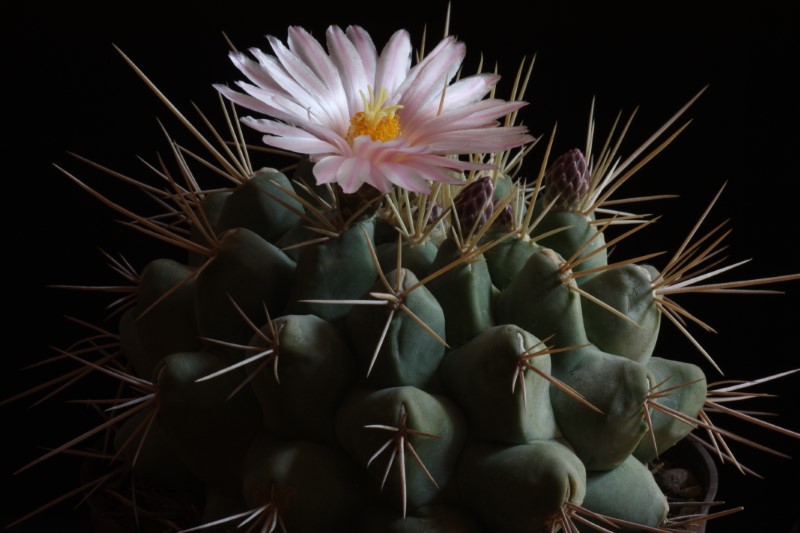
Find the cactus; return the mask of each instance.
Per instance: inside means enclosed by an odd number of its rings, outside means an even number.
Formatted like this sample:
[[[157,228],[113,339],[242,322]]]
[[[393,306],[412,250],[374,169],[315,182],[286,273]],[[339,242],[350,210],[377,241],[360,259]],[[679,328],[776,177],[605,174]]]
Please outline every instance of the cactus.
[[[541,167],[539,175],[523,176],[517,157],[533,139],[506,126],[496,150],[471,156],[420,179],[407,170],[351,164],[342,178],[344,163],[308,152],[290,169],[252,168],[241,131],[233,141],[241,151],[209,154],[229,180],[228,190],[201,189],[195,177],[164,189],[158,201],[175,207],[181,232],[106,200],[145,231],[180,247],[185,259],[153,258],[134,279],[135,302],[118,319],[119,352],[112,359],[91,344],[65,351],[82,373],[99,372],[142,396],[120,395],[108,422],[40,458],[37,463],[106,431],[114,437],[110,455],[120,477],[135,479],[155,493],[189,495],[191,502],[148,500],[147,517],[180,530],[240,531],[259,523],[263,531],[542,532],[618,526],[669,532],[679,525],[647,464],[699,427],[720,439],[730,435],[713,424],[707,412],[722,406],[718,399],[739,389],[712,385],[699,365],[657,356],[656,340],[674,322],[709,357],[687,330],[686,322],[700,322],[671,298],[690,289],[710,292],[799,279],[799,275],[710,284],[706,280],[733,267],[709,266],[724,237],[718,228],[702,234],[707,211],[675,255],[659,271],[653,254],[611,261],[608,250],[654,222],[646,217],[610,211],[606,191],[627,169],[607,165],[616,147],[591,155],[574,148]],[[367,115],[354,119],[346,134],[352,151],[364,140],[391,145],[396,124],[421,119],[402,104],[386,106],[372,88],[361,95]],[[230,89],[219,89],[232,102],[255,110],[272,109]],[[277,141],[290,126],[252,120],[248,123]],[[256,68],[252,60],[232,55],[243,70]],[[522,103],[514,97],[499,115],[513,113]],[[77,185],[100,197],[88,184],[65,172]],[[290,49],[273,44],[283,62]],[[774,425],[770,428],[793,437],[800,435]]]

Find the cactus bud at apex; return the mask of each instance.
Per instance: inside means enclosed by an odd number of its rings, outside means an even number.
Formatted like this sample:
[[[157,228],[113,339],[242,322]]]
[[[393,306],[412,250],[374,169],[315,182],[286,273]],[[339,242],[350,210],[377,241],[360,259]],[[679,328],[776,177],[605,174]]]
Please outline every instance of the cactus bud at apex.
[[[459,222],[462,234],[466,235],[472,230],[474,225],[476,230],[482,226],[493,214],[493,203],[494,185],[491,177],[486,176],[473,182],[462,189],[454,199],[455,212]]]
[[[555,208],[563,210],[574,210],[587,192],[589,187],[588,174],[588,168],[583,154],[579,149],[575,148],[559,156],[551,165],[544,176],[545,190],[545,201],[551,202],[558,194],[559,198],[554,205]]]

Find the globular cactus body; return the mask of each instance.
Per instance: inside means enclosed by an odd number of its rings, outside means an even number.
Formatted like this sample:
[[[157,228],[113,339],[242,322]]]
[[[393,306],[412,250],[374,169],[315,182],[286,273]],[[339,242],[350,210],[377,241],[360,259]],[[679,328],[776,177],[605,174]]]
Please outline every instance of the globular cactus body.
[[[450,238],[410,244],[395,240],[375,242],[376,215],[367,215],[334,237],[302,246],[293,259],[269,241],[282,242],[306,221],[233,212],[233,205],[258,209],[293,186],[281,175],[262,172],[221,201],[218,249],[205,262],[192,267],[161,259],[146,268],[135,313],[121,321],[125,349],[132,359],[147,355],[136,367],[154,368],[163,399],[157,419],[171,453],[189,468],[175,483],[198,478],[219,508],[208,512],[209,518],[256,505],[268,505],[291,531],[455,531],[546,531],[569,505],[586,505],[597,512],[654,525],[663,520],[662,497],[643,462],[672,445],[688,432],[688,424],[653,414],[655,438],[651,439],[643,411],[651,386],[668,376],[679,382],[703,378],[697,367],[651,357],[659,323],[650,292],[651,273],[635,264],[604,270],[582,284],[586,291],[642,325],[638,327],[579,295],[566,256],[592,225],[571,224],[551,239],[561,250],[526,239],[503,239],[483,255]],[[619,483],[640,486],[650,514],[635,516],[606,491]],[[705,397],[704,385],[685,388],[661,400],[695,417]],[[489,220],[462,215],[462,221],[478,228]],[[218,453],[229,459],[209,469]],[[358,505],[369,505],[370,511],[359,518]],[[419,277],[442,270],[423,285]],[[194,400],[194,390],[215,389]],[[549,217],[563,223],[566,210]],[[249,227],[229,227],[237,219]],[[140,470],[151,462],[145,454]]]
[[[341,102],[358,107],[359,99],[342,88],[366,74],[339,77],[334,67],[372,51],[372,43],[360,28],[329,29],[336,57],[330,60],[303,30],[292,28],[289,48],[272,42],[277,59],[259,55],[257,63],[234,51],[233,60],[257,86],[242,82],[246,95],[218,86],[225,98],[256,111],[279,112],[275,119],[244,119],[277,148],[294,145],[306,150],[292,177],[266,167],[253,172],[239,137],[237,165],[213,152],[234,188],[202,191],[193,177],[157,200],[174,203],[188,226],[175,229],[160,218],[139,217],[134,225],[186,249],[186,260],[154,259],[135,279],[136,300],[117,320],[121,362],[110,356],[98,364],[67,354],[149,395],[113,407],[135,409],[116,430],[114,455],[134,477],[190,497],[202,523],[180,523],[193,530],[316,533],[549,533],[578,530],[570,517],[584,512],[599,524],[666,532],[667,502],[647,465],[701,424],[710,393],[701,367],[655,356],[662,315],[683,329],[687,321],[704,324],[669,299],[670,294],[729,269],[709,266],[721,238],[706,246],[715,230],[692,245],[688,240],[662,273],[639,258],[610,263],[608,250],[628,234],[610,240],[605,231],[615,222],[646,225],[637,215],[619,212],[599,221],[609,210],[602,190],[642,153],[618,163],[615,147],[587,158],[577,149],[562,155],[534,181],[512,178],[526,150],[511,158],[511,151],[532,140],[520,126],[499,126],[500,139],[481,139],[481,132],[503,115],[512,121],[520,102],[479,101],[493,90],[494,75],[440,93],[445,61],[463,54],[450,39],[434,50],[411,78],[384,72],[411,54],[400,31],[386,50],[395,58],[370,65],[380,80],[406,88],[390,96],[386,87],[369,87],[343,135],[316,121],[323,115],[339,126],[348,123]],[[337,93],[329,109],[311,97],[299,103],[280,81],[295,75]],[[708,292],[740,291],[744,284],[707,285]]]
[[[387,222],[369,213],[334,236],[301,246],[291,258],[270,241],[283,242],[308,222],[294,219],[277,198],[293,187],[283,175],[264,171],[217,203],[217,249],[203,262],[187,267],[170,260],[156,260],[145,270],[136,309],[121,320],[123,348],[137,367],[154,372],[163,402],[157,415],[159,433],[150,437],[168,443],[170,456],[178,457],[186,474],[174,477],[178,486],[193,478],[206,487],[209,521],[261,504],[292,531],[547,531],[569,505],[585,504],[599,512],[653,525],[663,519],[661,495],[643,462],[656,456],[643,411],[651,386],[668,375],[679,381],[703,377],[698,368],[651,357],[658,330],[648,271],[632,264],[599,272],[584,283],[585,290],[643,326],[639,329],[594,303],[582,301],[566,257],[594,225],[571,224],[551,239],[561,250],[515,236],[477,254],[468,242],[429,238],[414,244],[376,237],[375,228]],[[656,511],[635,517],[603,492],[619,478],[643,488],[641,497]],[[684,436],[688,425],[665,416],[653,415],[659,453]],[[695,385],[661,400],[694,417],[702,406],[705,388]],[[478,229],[490,219],[462,215],[462,222]],[[264,216],[264,203],[287,212],[277,217]],[[136,469],[151,472],[150,447]],[[549,217],[561,225],[567,210]],[[441,271],[421,285],[419,277]],[[235,212],[233,205],[256,213]],[[208,198],[200,209],[212,209]],[[596,258],[605,263],[604,249]]]

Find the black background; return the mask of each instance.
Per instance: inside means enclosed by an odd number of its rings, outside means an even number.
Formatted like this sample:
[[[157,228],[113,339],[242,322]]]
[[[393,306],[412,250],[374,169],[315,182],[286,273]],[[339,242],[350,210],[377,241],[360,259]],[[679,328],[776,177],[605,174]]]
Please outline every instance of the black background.
[[[174,133],[184,135],[175,121],[114,50],[112,43],[124,50],[179,107],[194,118],[191,102],[217,115],[218,103],[210,84],[240,79],[227,59],[224,31],[238,48],[267,47],[266,33],[285,39],[287,24],[303,25],[320,37],[329,24],[360,24],[370,31],[379,48],[396,28],[408,28],[416,44],[427,22],[430,44],[441,35],[447,6],[444,2],[412,2],[375,4],[283,5],[289,14],[277,13],[269,2],[149,5],[123,2],[99,8],[32,5],[10,15],[11,32],[6,32],[3,112],[6,125],[3,176],[6,350],[2,359],[3,398],[21,392],[52,375],[53,369],[19,370],[88,333],[63,319],[65,314],[102,324],[107,296],[58,290],[46,285],[117,283],[97,249],[123,254],[139,269],[153,256],[175,253],[113,222],[119,217],[71,184],[51,164],[57,163],[125,201],[125,190],[66,154],[69,150],[136,177],[149,175],[136,156],[154,162],[157,151],[168,155],[157,117]],[[706,10],[674,3],[628,7],[604,5],[591,8],[571,2],[531,2],[524,13],[515,3],[499,0],[477,8],[455,2],[450,29],[467,44],[466,73],[476,68],[481,52],[486,65],[500,64],[500,96],[507,95],[515,69],[523,56],[538,56],[522,117],[534,134],[548,134],[557,120],[556,152],[583,146],[591,97],[597,96],[597,126],[601,139],[617,112],[641,108],[623,149],[627,154],[707,83],[711,86],[687,115],[694,120],[687,130],[617,195],[676,193],[682,198],[649,204],[644,209],[665,215],[656,225],[617,249],[619,256],[675,249],[722,183],[729,183],[710,219],[714,224],[731,217],[730,261],[754,258],[727,280],[800,272],[800,222],[796,219],[800,110],[797,8],[779,8],[769,2],[752,3],[749,9]],[[704,295],[679,301],[719,330],[716,336],[692,329],[731,379],[756,378],[797,367],[800,282],[792,282],[783,296]],[[26,399],[0,408],[4,446],[0,474],[0,515],[3,525],[75,486],[77,460],[59,457],[14,477],[11,473],[41,454],[88,429],[94,419],[86,409],[62,403],[90,392],[74,389],[34,409]],[[787,532],[796,520],[800,458],[791,462],[737,446],[741,460],[765,476],[764,480],[739,475],[729,464],[720,466],[721,486],[718,497],[727,507],[745,505],[745,512],[709,524],[708,532],[755,531]],[[755,408],[778,412],[774,422],[800,431],[800,374],[758,389],[780,394]],[[86,512],[71,500],[20,526],[15,531],[87,531]],[[664,325],[656,354],[703,364],[701,357],[669,323]],[[725,427],[744,429],[753,438],[791,455],[800,455],[800,441],[716,419]],[[542,152],[541,147],[531,156],[527,173],[536,173]]]

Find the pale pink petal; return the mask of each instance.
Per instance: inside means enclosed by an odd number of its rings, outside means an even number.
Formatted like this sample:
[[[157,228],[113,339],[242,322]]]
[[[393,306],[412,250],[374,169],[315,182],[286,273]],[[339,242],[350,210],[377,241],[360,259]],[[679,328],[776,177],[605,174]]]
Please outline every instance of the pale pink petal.
[[[415,130],[412,125],[405,128],[404,135],[410,144],[429,144],[448,132],[478,129],[483,129],[485,134],[487,129],[491,129],[493,135],[498,134],[504,130],[496,128],[499,119],[512,112],[524,106],[525,102],[507,102],[496,100],[483,100],[457,110],[442,114],[422,123],[418,123]]]
[[[440,154],[458,154],[493,153],[520,146],[529,142],[534,139],[527,132],[526,127],[518,126],[519,127],[499,128],[491,136],[485,135],[486,127],[472,130],[460,130],[446,133],[430,139],[428,143],[431,153]]]
[[[229,100],[247,109],[268,115],[272,115],[272,106],[267,105],[264,101],[248,94],[239,93],[224,85],[216,84],[212,86]],[[241,82],[237,83],[240,85],[248,85]]]
[[[298,100],[302,95],[302,102],[312,102],[315,107],[324,113],[324,121],[333,129],[345,130],[350,121],[346,109],[339,108],[330,96],[327,86],[322,81],[307,64],[303,61],[277,39],[270,36],[269,41],[275,54],[286,73],[293,78],[299,88],[297,93],[293,93]]]
[[[488,170],[496,167],[469,156],[505,151],[533,140],[523,126],[505,127],[500,124],[503,118],[526,104],[486,98],[499,79],[496,74],[480,74],[453,81],[465,56],[465,46],[451,37],[445,38],[416,65],[411,67],[412,50],[408,33],[402,30],[394,33],[379,56],[369,33],[355,25],[344,30],[332,25],[326,32],[327,53],[321,43],[300,27],[291,27],[286,46],[274,37],[269,38],[274,55],[252,50],[255,61],[240,53],[231,54],[233,62],[250,82],[238,82],[241,93],[219,85],[216,89],[236,104],[268,117],[263,119],[245,117],[242,121],[264,134],[264,144],[309,155],[314,163],[314,174],[318,183],[337,183],[345,193],[353,193],[366,183],[384,194],[394,186],[417,192],[428,192],[431,181],[458,184],[463,182],[463,173],[472,170]],[[368,134],[348,139],[347,133],[352,117],[363,108],[362,96],[370,89],[377,92],[385,88],[388,94],[386,105],[399,105],[400,135],[385,142],[371,140]]]
[[[370,164],[361,158],[351,157],[344,160],[337,171],[336,180],[341,187],[344,193],[349,194],[356,192],[360,188],[362,184],[366,182],[369,176]]]
[[[312,155],[334,153],[338,151],[338,146],[325,141],[303,129],[266,119],[255,119],[246,116],[242,121],[257,131],[268,134],[262,140],[267,145],[297,153]]]
[[[350,118],[357,112],[363,109],[361,93],[367,93],[367,88],[374,80],[367,78],[361,58],[357,50],[339,27],[331,26],[326,33],[329,53],[340,74],[348,103],[349,114]]]
[[[494,168],[492,164],[476,163],[456,159],[443,155],[423,154],[404,160],[404,163],[415,168],[444,168],[461,172],[471,170],[489,170]]]
[[[479,101],[487,95],[500,79],[500,75],[488,74],[479,74],[458,80],[448,86],[443,105],[443,112],[458,108]]]
[[[271,78],[259,63],[251,59],[241,52],[231,52],[229,56],[234,65],[244,74],[247,76],[250,81],[265,90],[269,90],[273,92],[286,94],[285,89]]]
[[[239,81],[239,86],[246,90],[247,95],[231,91],[225,87],[217,87],[223,94],[234,102],[252,110],[262,112],[268,115],[293,124],[319,136],[330,142],[338,144],[347,142],[342,135],[316,120],[311,114],[310,110],[303,109],[294,101],[284,96],[271,94]]]
[[[382,51],[378,61],[375,76],[375,90],[382,88],[386,89],[390,96],[388,104],[396,104],[398,95],[394,93],[406,77],[411,66],[412,47],[409,34],[404,30],[400,30],[394,33]]]
[[[405,106],[401,111],[401,120],[413,120],[415,114],[425,109],[430,102],[439,102],[443,90],[458,70],[465,55],[465,46],[451,38],[447,38],[417,65],[412,68],[407,79],[398,90],[401,95],[399,103]],[[408,82],[413,79],[413,83]]]
[[[451,111],[464,111],[466,107],[477,103],[489,93],[500,76],[488,75],[473,76],[459,80],[450,85],[444,90],[439,92],[437,97],[420,106],[413,115],[405,114],[404,128],[408,131],[413,131],[432,120]]]
[[[337,174],[340,167],[347,158],[337,155],[335,156],[328,156],[317,161],[313,168],[313,173],[315,177],[317,184],[335,183],[337,179]]]
[[[346,123],[350,118],[347,100],[338,71],[321,44],[312,35],[302,28],[294,26],[289,28],[288,44],[290,49],[312,69],[327,87],[329,96],[335,105],[339,108],[343,119]]]
[[[379,163],[375,166],[383,175],[387,180],[401,188],[414,192],[425,193],[429,192],[430,188],[427,181],[423,178],[420,172],[406,165],[399,163]]]
[[[216,86],[224,95],[236,103],[254,111],[258,111],[279,119],[297,123],[308,122],[308,111],[292,100],[280,95],[243,82],[236,83],[246,94],[238,93],[227,87]]]
[[[320,104],[319,99],[310,93],[304,85],[293,77],[274,56],[269,56],[259,50],[253,50],[252,53],[258,60],[265,73],[283,87],[285,93],[287,97],[295,102],[302,108],[306,109],[308,114],[312,115],[320,123],[324,123],[333,128],[339,125],[331,120],[326,110]]]
[[[377,50],[369,34],[361,26],[349,26],[346,30],[346,35],[352,43],[360,58],[367,79],[369,84],[373,86],[375,77],[377,58]],[[376,91],[379,88],[373,87]]]

